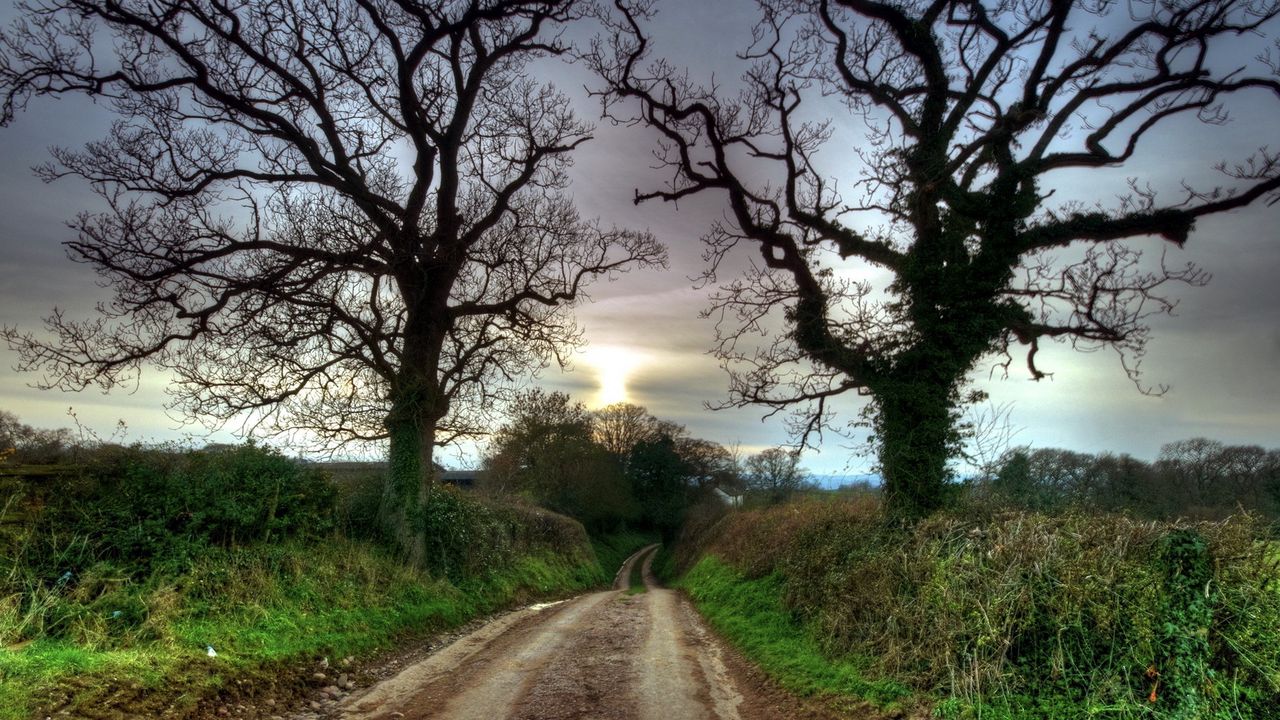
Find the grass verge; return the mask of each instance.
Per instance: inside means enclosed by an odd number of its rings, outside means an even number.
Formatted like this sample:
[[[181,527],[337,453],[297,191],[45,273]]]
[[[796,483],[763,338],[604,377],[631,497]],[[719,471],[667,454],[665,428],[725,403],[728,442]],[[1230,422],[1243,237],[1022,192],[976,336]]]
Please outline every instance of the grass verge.
[[[647,592],[647,587],[644,580],[644,561],[641,557],[639,560],[633,563],[628,580],[628,595],[637,595]]]
[[[882,706],[913,695],[940,717],[959,720],[1072,720],[1091,717],[1118,720],[1276,720],[1280,715],[1280,588],[1268,528],[1247,515],[1216,523],[1145,522],[1114,515],[1006,513],[994,517],[945,512],[909,529],[884,523],[873,503],[797,504],[728,515],[703,534],[697,551],[680,550],[696,560],[681,583],[713,624],[784,685],[801,692],[828,692],[864,698]]]
[[[679,582],[677,586],[687,591],[701,612],[716,630],[725,636],[768,674],[789,690],[805,695],[825,694],[851,696],[867,700],[882,709],[892,711],[909,699],[910,691],[904,685],[888,680],[869,679],[866,675],[866,663],[853,658],[833,659],[824,654],[816,641],[785,607],[783,580],[776,574],[752,580],[713,556],[705,556]]]
[[[0,649],[0,720],[24,720],[62,712],[100,717],[183,717],[205,702],[272,693],[279,697],[292,695],[301,676],[293,666],[323,657],[358,656],[391,646],[398,641],[455,627],[474,617],[534,598],[565,594],[598,585],[606,580],[596,563],[546,551],[516,557],[501,567],[456,583],[404,567],[372,545],[340,539],[320,544],[286,544],[213,551],[181,575],[155,576],[144,583],[125,584],[109,590],[84,606],[101,617],[80,617],[81,639],[40,638],[16,648]],[[110,607],[140,605],[140,622],[125,630],[130,620]]]

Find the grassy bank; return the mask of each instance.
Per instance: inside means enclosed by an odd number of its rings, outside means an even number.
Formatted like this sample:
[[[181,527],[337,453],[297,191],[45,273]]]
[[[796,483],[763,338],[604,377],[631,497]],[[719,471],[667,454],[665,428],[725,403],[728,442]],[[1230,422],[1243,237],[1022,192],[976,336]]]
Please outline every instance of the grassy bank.
[[[611,579],[621,567],[626,558],[643,547],[658,542],[658,534],[635,531],[623,531],[615,533],[593,537],[590,542],[604,573]]]
[[[480,615],[537,598],[568,594],[606,582],[579,523],[538,509],[483,502],[449,488],[435,492],[425,520],[432,532],[430,568],[408,569],[374,540],[351,537],[369,521],[348,509],[376,506],[369,499],[337,497],[319,476],[269,452],[250,447],[214,457],[196,453],[137,451],[64,475],[6,484],[0,554],[0,720],[21,720],[67,712],[95,718],[186,717],[203,705],[265,695],[285,701],[300,691],[318,659],[365,655],[403,640],[454,627]]]
[[[785,603],[785,581],[777,574],[751,579],[714,556],[706,556],[678,584],[686,590],[715,629],[727,638],[789,690],[805,695],[818,694],[843,695],[868,700],[885,709],[895,709],[911,695],[906,687],[889,679],[870,679],[868,659],[848,655],[834,658],[825,653],[812,632],[806,632]]]
[[[121,717],[182,717],[203,701],[242,697],[265,691],[288,699],[303,676],[293,665],[324,657],[339,658],[389,648],[397,641],[454,627],[476,616],[535,598],[566,593],[598,585],[603,579],[595,563],[573,561],[548,552],[518,557],[506,566],[457,584],[408,569],[370,544],[337,539],[321,545],[287,545],[219,551],[199,561],[187,573],[154,577],[141,587],[123,588],[94,599],[102,614],[87,620],[79,638],[43,637],[0,651],[0,719],[19,720],[68,710],[77,715],[89,709],[107,718],[113,706]],[[132,633],[116,633],[111,624],[122,621],[106,608],[118,603],[137,604],[145,625]],[[207,647],[214,647],[217,657],[209,657]]]
[[[1220,523],[1179,524],[1140,522],[1118,516],[1008,514],[995,517],[938,516],[909,531],[885,527],[873,502],[798,504],[731,514],[713,526],[692,529],[701,540],[701,553],[683,552],[688,570],[681,582],[712,623],[783,684],[799,691],[862,698],[884,708],[923,703],[941,717],[1006,719],[1075,718],[1280,718],[1280,595],[1274,558],[1268,556],[1265,528],[1247,517]]]

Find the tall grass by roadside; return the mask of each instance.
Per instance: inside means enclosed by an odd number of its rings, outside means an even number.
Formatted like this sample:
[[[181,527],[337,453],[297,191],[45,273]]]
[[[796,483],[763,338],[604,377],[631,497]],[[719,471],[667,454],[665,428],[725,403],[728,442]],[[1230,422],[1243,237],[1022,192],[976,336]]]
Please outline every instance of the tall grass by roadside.
[[[352,525],[341,508],[371,504],[360,499],[336,506],[333,491],[316,471],[255,447],[217,454],[113,449],[100,465],[24,483],[8,478],[0,503],[0,631],[0,720],[14,720],[93,708],[94,717],[181,717],[210,699],[245,697],[269,688],[285,699],[295,692],[300,662],[357,655],[390,646],[397,638],[450,628],[478,615],[533,598],[574,592],[605,582],[580,523],[538,509],[481,501],[449,487],[434,491],[426,521],[433,531],[431,567],[409,569],[373,540],[352,539],[334,528]]]
[[[908,531],[885,524],[873,500],[804,504],[731,514],[703,534],[704,555],[682,581],[715,623],[732,636],[734,623],[754,631],[781,620],[760,621],[743,609],[778,603],[792,633],[806,632],[834,666],[850,665],[863,683],[898,683],[934,701],[938,715],[955,718],[1280,718],[1280,600],[1275,559],[1264,526],[1249,517],[1195,524],[1142,522],[1118,516],[1010,513],[980,518],[957,513],[939,515]],[[764,664],[785,679],[796,671],[794,664],[764,656]],[[856,695],[883,702],[884,693],[842,680]],[[801,669],[802,674],[821,679],[828,670]],[[812,688],[831,690],[833,683],[815,678]]]
[[[505,565],[459,583],[407,568],[376,546],[336,538],[323,544],[291,544],[217,550],[200,559],[186,572],[123,585],[92,600],[76,593],[59,601],[79,618],[74,631],[60,636],[42,636],[17,649],[0,650],[0,720],[18,720],[68,709],[74,712],[88,708],[117,717],[181,717],[201,701],[222,695],[237,697],[275,686],[284,699],[294,694],[288,664],[326,656],[334,659],[387,648],[402,636],[426,634],[459,625],[473,617],[537,597],[567,593],[600,584],[599,568],[545,551],[512,559]],[[127,623],[108,608],[134,605],[143,621],[132,631],[118,631],[113,625]]]
[[[769,672],[786,688],[802,694],[848,695],[867,700],[889,710],[910,698],[910,689],[890,678],[873,678],[869,671],[872,664],[868,658],[849,653],[834,658],[827,654],[814,633],[806,632],[785,600],[785,580],[777,573],[751,579],[713,555],[702,559],[680,582],[715,628],[724,634],[750,658]]]

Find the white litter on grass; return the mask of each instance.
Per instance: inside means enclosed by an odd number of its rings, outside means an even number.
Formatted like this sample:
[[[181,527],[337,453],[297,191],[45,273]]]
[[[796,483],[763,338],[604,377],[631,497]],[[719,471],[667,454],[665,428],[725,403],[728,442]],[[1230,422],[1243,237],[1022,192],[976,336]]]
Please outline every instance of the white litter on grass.
[[[217,653],[211,645],[207,645],[206,649],[208,657],[217,657]]]
[[[528,609],[535,611],[543,609],[567,602],[569,600],[560,600],[558,601],[542,603],[537,603],[529,606]]]

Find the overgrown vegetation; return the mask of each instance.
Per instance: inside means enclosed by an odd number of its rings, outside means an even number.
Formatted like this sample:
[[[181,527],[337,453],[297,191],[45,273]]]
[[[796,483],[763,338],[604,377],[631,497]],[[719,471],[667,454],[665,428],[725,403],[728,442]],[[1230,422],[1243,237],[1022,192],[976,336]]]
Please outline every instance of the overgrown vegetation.
[[[1239,516],[1220,522],[1180,523],[1141,521],[1121,516],[1077,513],[1050,515],[1020,512],[978,517],[959,512],[938,514],[910,529],[885,522],[878,502],[866,497],[851,501],[796,503],[767,510],[745,511],[686,529],[704,553],[678,552],[687,574],[682,581],[710,619],[783,681],[800,689],[847,692],[881,703],[893,698],[883,688],[902,686],[935,703],[938,715],[955,718],[1274,718],[1280,690],[1280,596],[1277,561],[1265,526],[1252,516]],[[789,652],[769,650],[770,637],[786,638],[803,630],[827,658],[813,666],[788,660]]]
[[[761,665],[786,688],[804,694],[821,693],[856,696],[889,707],[908,697],[910,690],[891,679],[868,680],[870,659],[849,654],[834,659],[825,652],[813,633],[798,632],[796,616],[784,599],[785,581],[776,573],[752,579],[714,556],[709,556],[700,562],[683,578],[681,585],[688,590],[704,616],[755,662]]]
[[[289,697],[298,662],[366,653],[408,635],[440,630],[516,602],[593,587],[605,581],[580,523],[544,510],[478,499],[450,487],[434,491],[424,521],[432,546],[427,569],[409,568],[380,538],[375,512],[380,482],[346,482],[338,492],[323,472],[260,447],[247,446],[207,452],[105,446],[81,453],[84,464],[17,468],[6,462],[0,488],[0,720],[10,720],[100,705],[124,704],[129,717],[179,716],[218,696],[232,698],[265,690]]]

